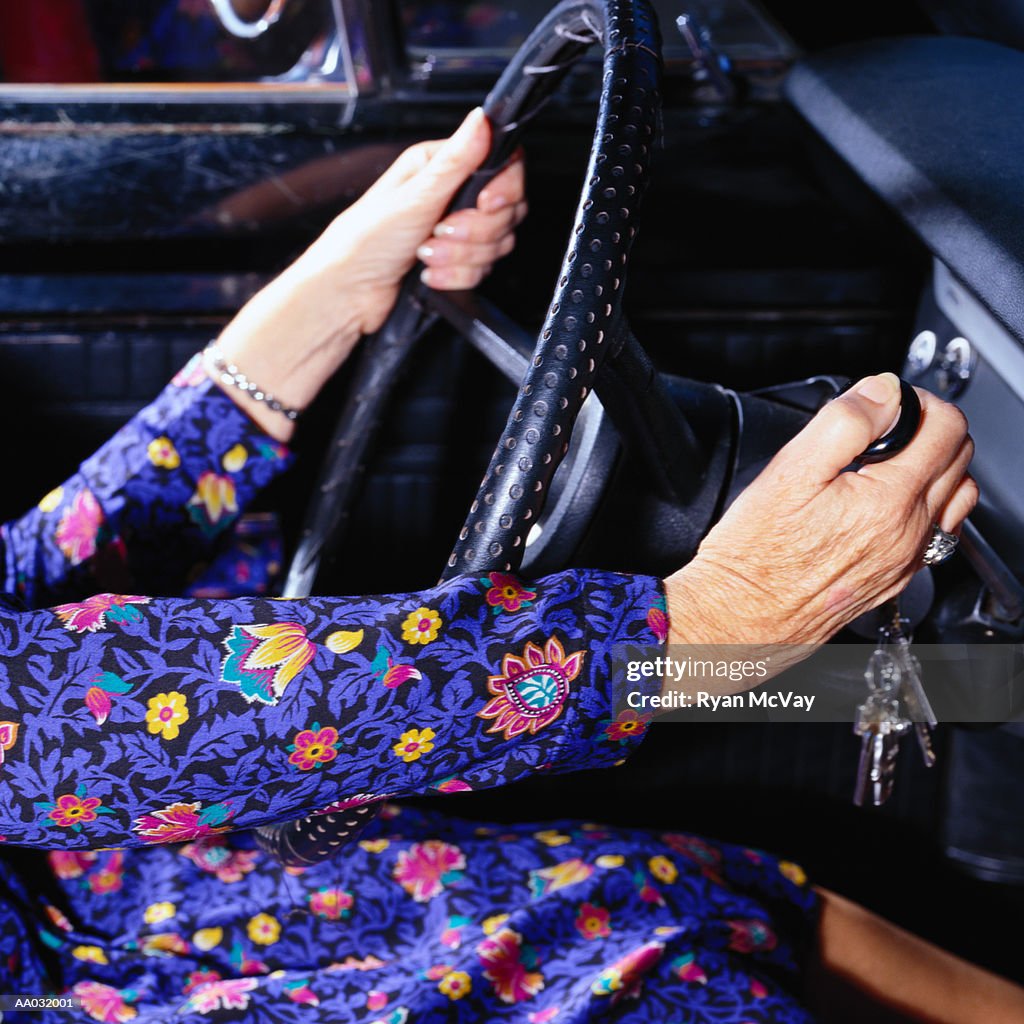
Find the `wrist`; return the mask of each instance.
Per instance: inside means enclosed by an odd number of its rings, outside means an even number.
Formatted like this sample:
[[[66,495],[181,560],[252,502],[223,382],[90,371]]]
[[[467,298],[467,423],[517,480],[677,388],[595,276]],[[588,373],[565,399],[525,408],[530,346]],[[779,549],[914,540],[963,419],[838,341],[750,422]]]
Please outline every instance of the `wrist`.
[[[669,621],[669,656],[677,661],[693,660],[754,666],[758,671],[734,680],[731,676],[701,681],[702,688],[720,695],[742,692],[762,684],[810,655],[827,637],[810,638],[809,631],[802,627],[799,609],[783,607],[740,573],[699,554],[691,562],[664,581]],[[679,689],[681,684],[667,676],[663,679],[662,694]]]
[[[710,562],[698,553],[693,560],[665,580],[665,586],[669,617],[669,644],[708,645],[770,643],[776,639],[763,619],[763,603],[758,592],[736,573]]]
[[[295,265],[251,298],[216,339],[224,359],[286,407],[303,412],[348,356],[360,337],[358,308],[341,294],[327,295],[327,283]],[[203,360],[208,375],[257,425],[276,440],[288,443],[294,431],[294,422],[239,388],[225,382],[208,357]]]

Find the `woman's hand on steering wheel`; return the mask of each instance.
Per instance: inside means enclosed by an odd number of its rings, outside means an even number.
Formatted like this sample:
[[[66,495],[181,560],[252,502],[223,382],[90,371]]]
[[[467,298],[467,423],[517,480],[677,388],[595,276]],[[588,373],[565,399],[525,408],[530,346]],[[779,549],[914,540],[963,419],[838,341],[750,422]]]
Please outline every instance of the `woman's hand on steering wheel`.
[[[491,127],[478,107],[447,140],[422,142],[407,149],[362,197],[340,214],[298,259],[247,303],[220,335],[219,345],[226,358],[289,407],[304,409],[352,351],[360,336],[378,330],[394,304],[403,278],[419,259],[426,265],[424,282],[437,289],[465,289],[480,283],[497,260],[513,250],[515,229],[526,214],[524,167],[519,154],[482,190],[475,207],[444,215],[457,191],[488,155]],[[282,442],[291,439],[292,423],[232,389],[226,389],[266,431]]]
[[[334,222],[303,259],[330,265],[334,248],[354,248],[359,254],[350,271],[360,298],[363,319],[360,325],[362,333],[376,332],[393,306],[403,279],[418,259],[425,264],[423,279],[430,287],[447,290],[471,289],[480,283],[497,260],[513,251],[515,230],[526,214],[524,164],[520,153],[482,190],[475,207],[444,215],[459,189],[489,154],[492,130],[481,108],[474,108],[453,135],[445,140],[424,142],[408,148],[365,194]]]
[[[912,443],[890,460],[843,472],[863,450],[891,425],[899,411],[900,385],[892,373],[867,378],[827,406],[776,456],[709,533],[691,562],[667,580],[672,643],[820,645],[856,617],[900,593],[920,566],[934,524],[954,532],[977,504],[978,488],[967,472],[974,448],[963,413],[927,392],[918,390],[922,408],[921,425]]]

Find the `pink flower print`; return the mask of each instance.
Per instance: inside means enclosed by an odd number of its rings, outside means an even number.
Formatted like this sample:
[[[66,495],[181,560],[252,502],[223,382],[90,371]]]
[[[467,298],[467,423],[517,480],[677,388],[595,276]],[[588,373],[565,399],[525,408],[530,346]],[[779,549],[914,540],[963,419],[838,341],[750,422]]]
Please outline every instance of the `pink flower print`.
[[[123,854],[121,850],[112,851],[110,858],[105,865],[89,874],[87,880],[90,891],[98,895],[104,895],[120,891],[123,885]]]
[[[625,955],[611,966],[602,971],[591,987],[595,995],[610,995],[613,1004],[624,998],[636,998],[640,993],[644,977],[653,969],[660,959],[665,948],[662,942],[649,942]]]
[[[225,831],[229,827],[225,824],[233,814],[224,803],[215,804],[203,810],[200,802],[189,803],[179,802],[152,813],[143,815],[135,821],[134,830],[149,842],[182,842]]]
[[[254,978],[221,979],[202,985],[191,994],[186,1004],[188,1008],[203,1014],[208,1014],[222,1008],[226,1010],[243,1010],[247,1008],[250,998],[248,994],[258,986],[259,982]]]
[[[180,854],[188,859],[202,871],[216,876],[219,881],[228,884],[236,883],[253,870],[259,853],[254,850],[239,850],[230,848],[221,836],[211,835],[183,845],[180,849]]]
[[[86,488],[75,495],[70,506],[65,511],[58,524],[55,536],[58,547],[72,566],[77,566],[94,555],[97,549],[97,537],[104,520],[104,514],[93,493]]]
[[[95,851],[50,851],[47,856],[50,866],[56,876],[61,879],[66,880],[80,877],[96,863],[99,854]]]
[[[591,940],[599,938],[605,938],[611,935],[611,930],[609,922],[610,915],[608,910],[585,901],[580,906],[574,923],[577,930],[585,939]]]
[[[95,632],[105,627],[108,617],[113,621],[121,622],[141,619],[141,615],[134,606],[149,603],[150,598],[137,595],[117,595],[104,593],[92,596],[81,602],[58,605],[52,609],[68,631],[75,633]]]
[[[71,993],[81,999],[83,1009],[93,1020],[110,1024],[123,1024],[137,1016],[137,1010],[129,1004],[137,997],[131,990],[121,990],[92,980],[85,980],[74,983]]]
[[[525,732],[535,734],[558,718],[570,692],[570,683],[578,676],[586,652],[582,651],[567,655],[556,637],[551,637],[542,649],[530,641],[525,645],[522,656],[507,654],[503,658],[501,674],[488,677],[488,689],[493,697],[477,716],[494,720],[487,733],[502,733],[506,741]]]
[[[707,984],[708,978],[704,970],[696,963],[695,954],[691,952],[679,957],[671,963],[672,968],[680,980],[703,985]]]
[[[433,839],[413,845],[400,853],[395,865],[393,877],[416,902],[424,903],[441,893],[446,882],[452,880],[466,865],[465,858],[459,847]]]
[[[480,962],[484,969],[484,976],[491,984],[498,999],[507,1004],[515,1004],[536,996],[544,988],[544,980],[541,972],[531,969],[537,966],[535,954],[530,950],[523,950],[522,935],[510,928],[503,928],[479,944],[476,951]]]
[[[195,387],[208,379],[203,363],[202,354],[198,353],[191,357],[184,367],[176,373],[171,382],[174,386],[182,388],[189,387]]]
[[[664,602],[659,602],[649,609],[647,616],[647,623],[648,627],[654,635],[658,643],[663,643],[668,639],[669,623],[666,608]]]
[[[524,607],[530,607],[536,596],[536,591],[526,588],[514,575],[498,572],[493,572],[479,582],[489,587],[485,597],[487,604],[491,606],[496,614],[503,610],[513,614]]]
[[[297,733],[292,744],[286,748],[290,751],[289,762],[301,771],[309,771],[323,766],[336,758],[337,752],[338,733],[336,729],[328,726],[321,728],[318,723],[313,723],[312,728]]]
[[[348,917],[354,902],[352,894],[339,888],[324,886],[310,894],[308,898],[310,912],[319,917],[329,920],[338,920]]]
[[[777,943],[777,938],[772,930],[765,921],[757,919],[734,919],[726,922],[732,933],[727,947],[741,953],[748,953],[773,950]]]

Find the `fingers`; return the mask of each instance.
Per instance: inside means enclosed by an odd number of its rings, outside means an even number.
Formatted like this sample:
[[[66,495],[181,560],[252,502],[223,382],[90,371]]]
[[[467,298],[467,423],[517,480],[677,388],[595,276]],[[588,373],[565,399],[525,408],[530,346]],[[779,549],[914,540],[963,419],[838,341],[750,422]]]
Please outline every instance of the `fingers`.
[[[921,425],[912,442],[905,449],[884,462],[866,467],[860,471],[863,475],[891,479],[898,477],[906,489],[925,491],[946,474],[963,455],[962,447],[968,436],[968,424],[965,416],[958,408],[921,389],[916,389],[922,408]],[[962,474],[963,470],[949,484],[950,489]]]
[[[414,181],[417,191],[430,197],[442,209],[447,206],[467,177],[480,166],[487,154],[490,141],[490,125],[481,107],[477,107],[469,114],[455,133],[434,148],[425,147],[422,152],[427,155],[426,163],[415,176]]]
[[[484,188],[478,198],[477,209],[483,212],[492,213],[507,207],[513,207],[525,198],[525,166],[521,148],[505,168]]]
[[[971,514],[977,504],[979,496],[979,489],[973,478],[968,475],[963,478],[945,505],[936,521],[941,528],[948,532],[957,532],[964,519]]]
[[[931,511],[933,520],[936,518],[937,511],[943,508],[966,476],[974,451],[974,442],[968,434],[963,440],[952,461],[928,487],[925,493],[926,506]]]
[[[848,391],[824,407],[799,434],[780,450],[765,472],[784,478],[786,486],[795,493],[813,494],[825,487],[868,446],[885,432],[898,414],[900,389],[898,378],[891,372],[865,378]]]
[[[484,212],[480,208],[460,210],[448,216],[434,228],[433,235],[437,238],[461,241],[483,242],[496,240],[502,235],[515,229],[525,217],[528,209],[525,200],[520,199],[510,205],[502,205],[492,212]]]
[[[421,280],[430,287],[440,290],[463,290],[475,288],[491,271],[493,265],[487,264],[482,266],[462,265],[434,268],[427,267],[421,274]]]
[[[418,248],[416,255],[423,262],[429,266],[448,266],[464,264],[478,266],[492,263],[513,250],[515,241],[514,235],[506,234],[492,242],[471,242],[463,243],[432,239]]]
[[[515,243],[514,230],[527,214],[526,201],[519,201],[511,206],[501,206],[493,213],[482,212],[480,208],[458,211],[435,228],[434,235],[418,248],[416,256],[427,266],[420,278],[431,287],[448,290],[455,290],[475,287],[490,271],[493,264],[513,250]]]

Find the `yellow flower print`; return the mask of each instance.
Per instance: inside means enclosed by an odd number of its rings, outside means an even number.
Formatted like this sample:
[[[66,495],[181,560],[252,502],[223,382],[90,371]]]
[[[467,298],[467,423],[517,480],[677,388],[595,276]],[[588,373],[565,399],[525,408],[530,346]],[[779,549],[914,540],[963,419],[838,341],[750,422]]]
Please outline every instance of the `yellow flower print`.
[[[178,737],[180,725],[189,719],[186,696],[179,692],[174,691],[169,693],[161,693],[148,700],[148,710],[145,716],[149,733],[160,734],[164,740],[172,740]]]
[[[648,865],[651,872],[657,879],[664,883],[670,884],[676,881],[678,874],[678,870],[673,862],[665,856],[661,855],[657,855],[650,858]]]
[[[438,611],[424,607],[421,607],[408,615],[402,624],[402,639],[411,644],[425,645],[436,639],[443,623]]]
[[[151,463],[156,467],[171,470],[178,468],[181,463],[180,457],[171,440],[164,435],[151,441],[147,447],[147,454]]]
[[[144,956],[181,956],[190,953],[188,942],[180,935],[173,932],[153,934],[142,939],[141,951]]]
[[[427,728],[422,730],[412,729],[402,734],[399,742],[393,746],[394,753],[402,758],[405,763],[409,763],[418,759],[422,754],[430,752],[434,747],[433,741],[436,733],[431,729]]]
[[[807,875],[803,868],[798,864],[788,861],[780,861],[778,866],[781,874],[791,882],[798,886],[802,886],[806,884],[807,880]]]
[[[247,926],[247,934],[252,942],[262,945],[271,945],[279,940],[281,929],[280,925],[275,917],[265,913],[260,913],[250,919]]]
[[[534,834],[534,838],[549,847],[557,847],[571,842],[571,837],[555,830],[543,830]]]
[[[193,944],[202,951],[208,951],[218,945],[222,941],[223,935],[223,929],[219,927],[208,927],[196,931],[193,936]]]
[[[102,965],[108,964],[108,960],[104,951],[101,947],[93,945],[78,945],[72,951],[72,955],[79,960],[96,963]]]
[[[38,505],[38,509],[46,514],[55,511],[60,505],[64,495],[63,487],[58,487],[52,490],[39,501]]]
[[[238,472],[243,468],[248,460],[248,452],[244,445],[240,443],[235,445],[223,456],[222,463],[224,470],[231,473]]]
[[[485,935],[492,935],[508,920],[509,916],[506,912],[486,918],[482,924],[482,929]]]
[[[326,647],[335,654],[342,655],[355,649],[362,643],[364,636],[364,629],[353,631],[337,631],[330,634],[326,641]]]
[[[471,991],[472,985],[470,976],[464,971],[449,971],[441,980],[438,985],[439,991],[453,1001],[461,999]]]
[[[218,475],[210,470],[200,474],[195,492],[187,503],[187,510],[190,517],[206,535],[213,536],[228,525],[235,517],[239,511],[235,485],[230,477]]]
[[[153,903],[147,906],[144,912],[144,921],[148,924],[156,924],[170,919],[176,915],[176,907],[174,903],[166,901],[162,901]]]
[[[625,862],[624,856],[616,854],[606,854],[598,857],[595,862],[598,867],[605,869],[612,869],[622,866]]]
[[[387,839],[380,838],[372,840],[363,840],[359,842],[359,846],[368,853],[379,853],[384,852],[389,846],[391,842]]]

